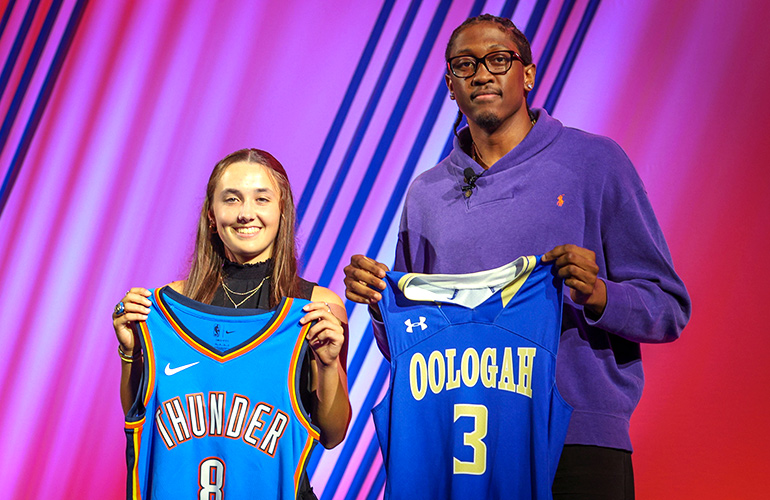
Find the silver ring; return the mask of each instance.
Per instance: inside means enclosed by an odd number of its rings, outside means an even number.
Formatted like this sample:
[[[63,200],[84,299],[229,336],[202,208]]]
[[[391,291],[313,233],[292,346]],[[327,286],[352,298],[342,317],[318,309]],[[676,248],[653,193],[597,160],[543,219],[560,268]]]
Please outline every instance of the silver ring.
[[[124,314],[125,312],[125,307],[123,301],[121,301],[114,307],[114,312],[116,316],[120,316]]]
[[[326,305],[328,312],[332,313],[330,312],[332,312],[330,307],[328,303],[326,302],[323,303]]]

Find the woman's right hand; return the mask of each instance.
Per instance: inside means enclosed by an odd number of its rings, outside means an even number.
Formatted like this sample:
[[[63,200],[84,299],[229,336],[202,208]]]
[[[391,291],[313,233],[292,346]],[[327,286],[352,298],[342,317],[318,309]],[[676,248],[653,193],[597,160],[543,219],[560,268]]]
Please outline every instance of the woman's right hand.
[[[131,327],[131,323],[133,322],[146,320],[150,311],[151,302],[147,298],[152,294],[149,290],[139,287],[134,287],[129,290],[121,300],[124,306],[124,312],[118,316],[114,310],[112,315],[113,319],[113,326],[122,351],[129,356],[133,355],[135,340],[134,333]]]

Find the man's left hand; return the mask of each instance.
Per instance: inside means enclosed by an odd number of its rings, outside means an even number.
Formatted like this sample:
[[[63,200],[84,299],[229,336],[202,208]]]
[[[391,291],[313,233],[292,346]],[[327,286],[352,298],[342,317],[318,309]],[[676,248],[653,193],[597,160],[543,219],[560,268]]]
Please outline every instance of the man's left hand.
[[[607,295],[606,286],[603,280],[597,278],[599,270],[594,251],[571,244],[557,246],[542,256],[542,262],[548,262],[553,261],[558,275],[570,289],[570,296],[575,303],[583,305],[589,316],[593,319],[599,318],[604,311],[607,301]]]

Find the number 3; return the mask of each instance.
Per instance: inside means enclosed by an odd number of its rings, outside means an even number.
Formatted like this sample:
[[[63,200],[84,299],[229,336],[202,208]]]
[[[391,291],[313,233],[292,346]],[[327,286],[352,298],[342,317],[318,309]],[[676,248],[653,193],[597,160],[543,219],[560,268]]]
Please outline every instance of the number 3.
[[[488,411],[486,407],[482,405],[462,404],[456,404],[454,407],[454,419],[455,423],[460,417],[470,417],[474,419],[474,426],[473,431],[464,433],[463,445],[470,446],[473,450],[473,457],[472,461],[466,462],[453,457],[453,474],[465,474],[480,475],[485,473],[486,469],[486,459],[487,449],[486,444],[481,440],[487,435]]]
[[[210,457],[202,461],[200,465],[199,476],[199,483],[200,487],[199,494],[199,500],[223,500],[223,495],[222,489],[224,484],[225,468],[225,464],[219,459],[215,457]]]

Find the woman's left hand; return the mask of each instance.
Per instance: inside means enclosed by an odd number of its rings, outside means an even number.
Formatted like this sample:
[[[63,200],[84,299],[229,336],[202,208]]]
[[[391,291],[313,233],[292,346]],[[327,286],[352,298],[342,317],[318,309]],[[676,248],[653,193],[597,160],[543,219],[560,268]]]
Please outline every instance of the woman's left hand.
[[[315,321],[309,330],[306,337],[310,347],[314,353],[316,360],[324,366],[331,366],[337,361],[345,340],[344,331],[341,320],[334,315],[328,303],[324,302],[311,302],[302,309],[307,313],[299,322],[303,325]]]

